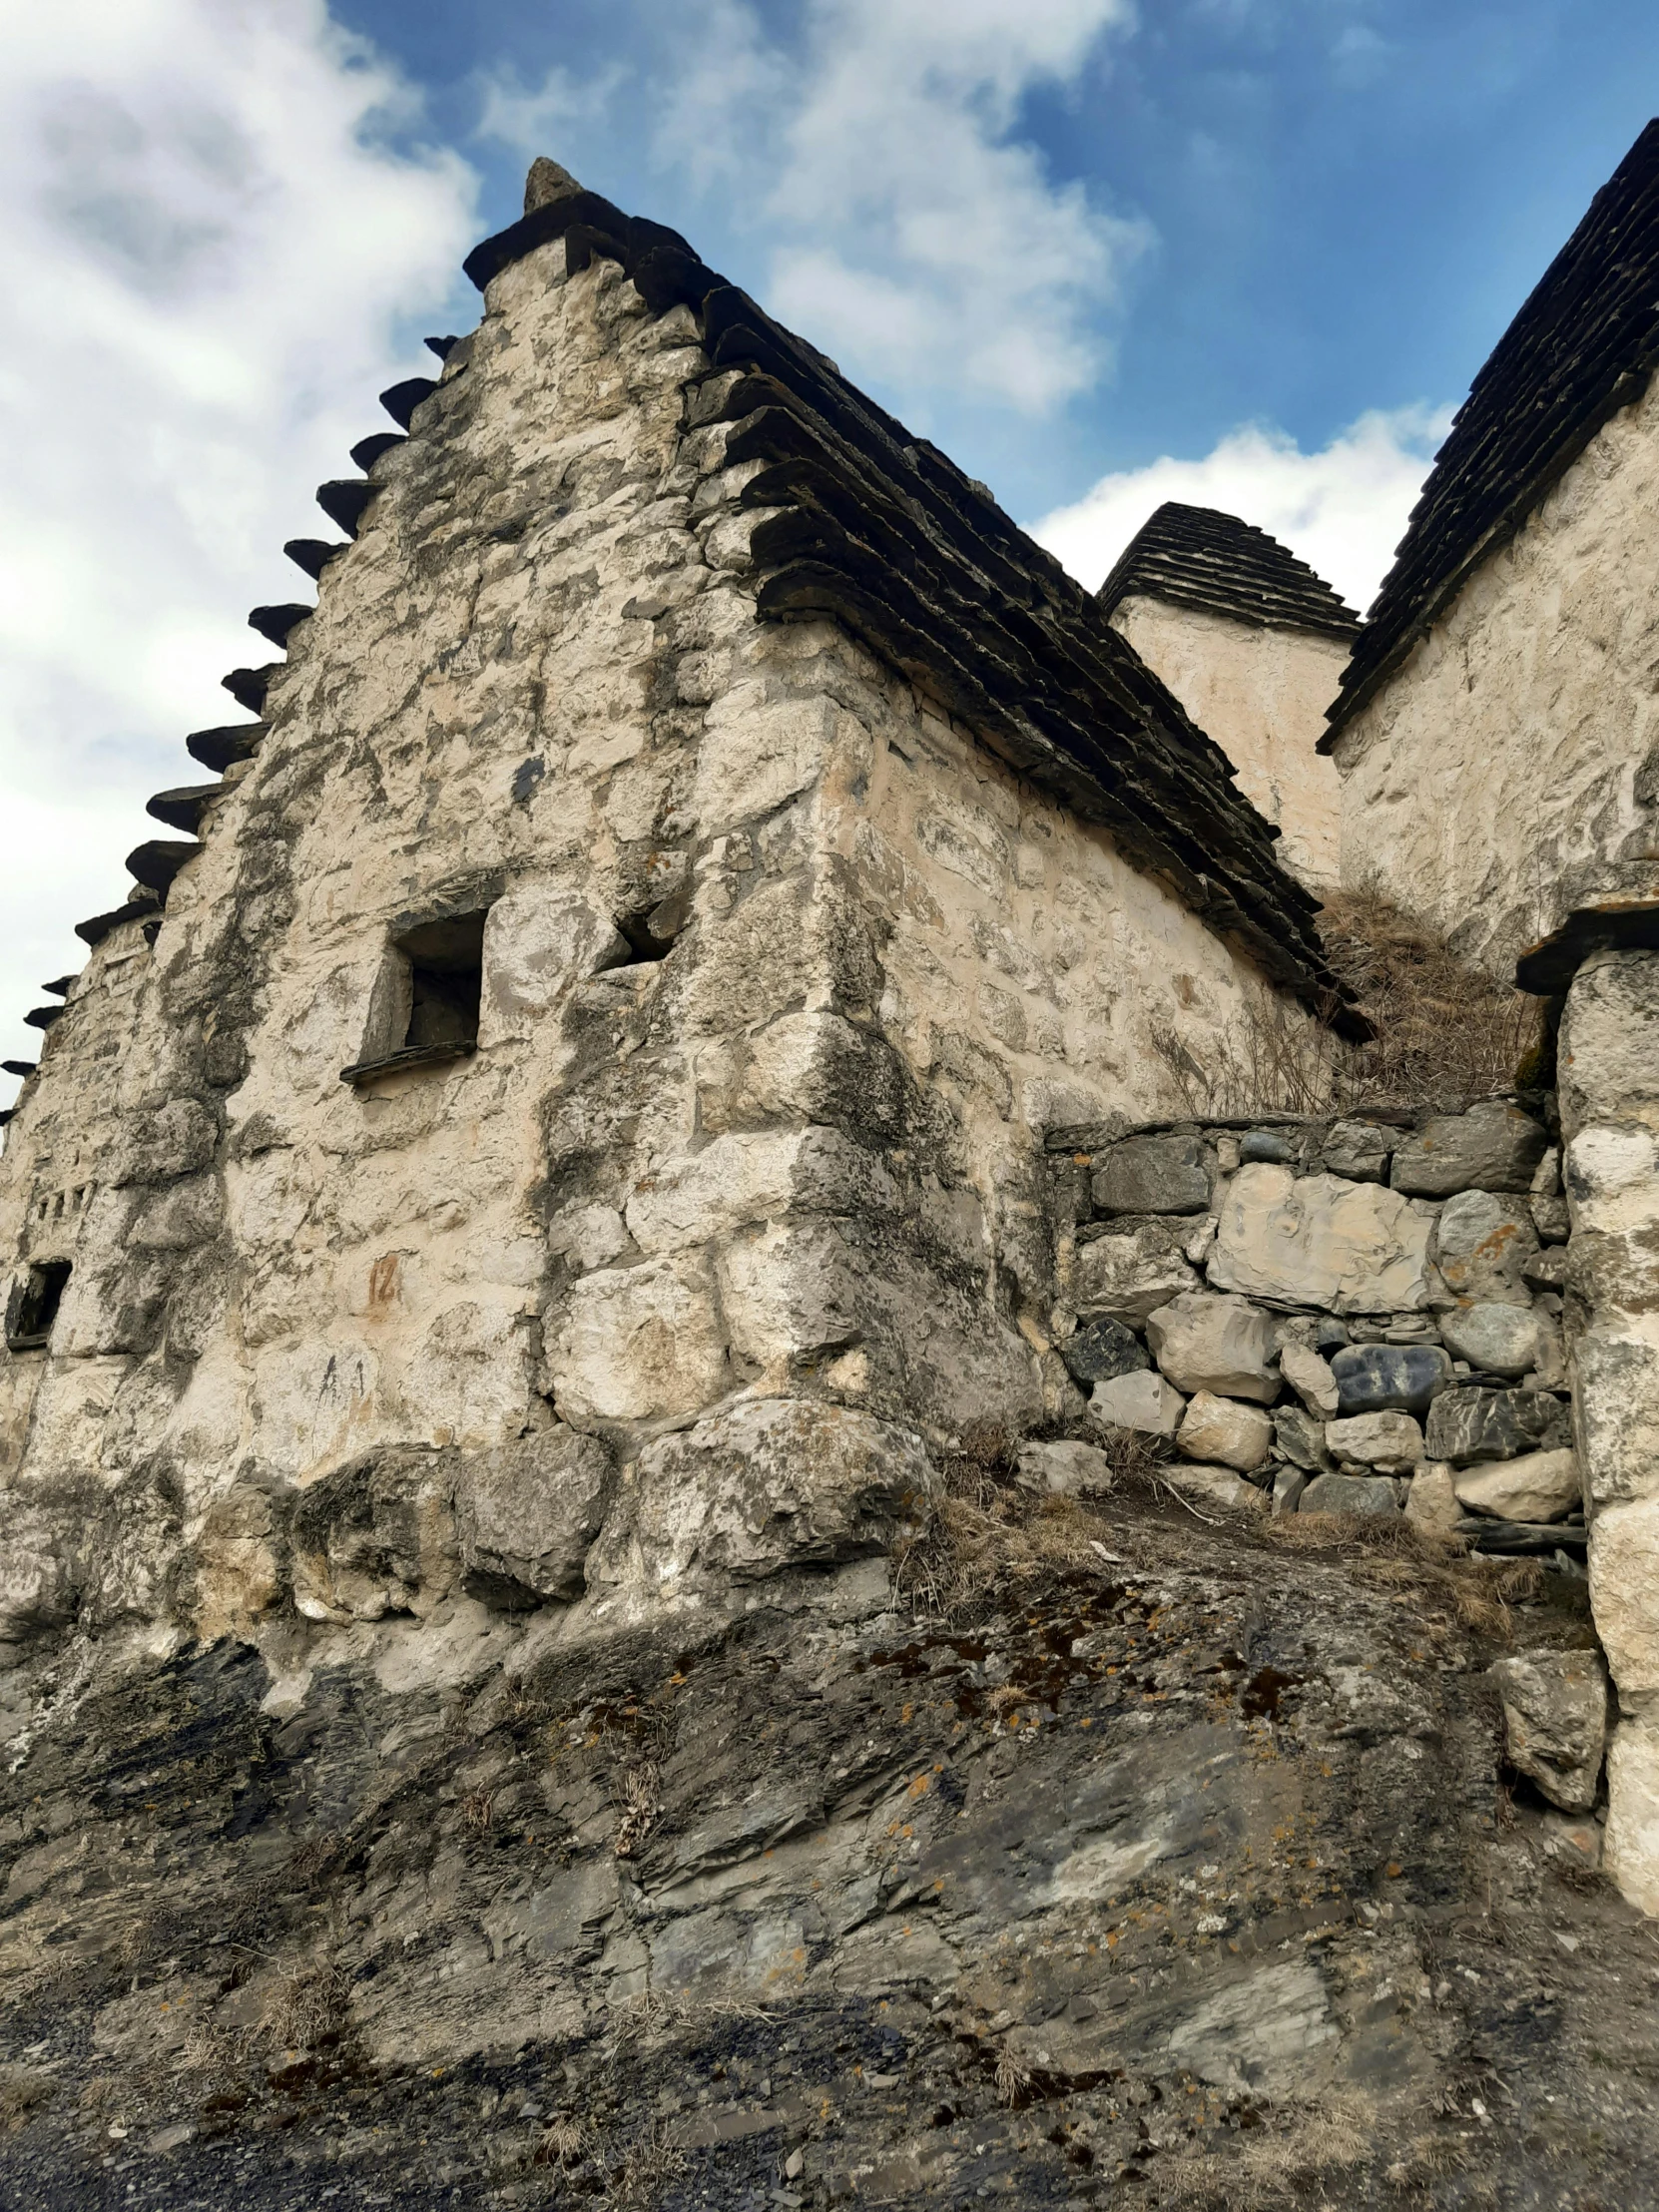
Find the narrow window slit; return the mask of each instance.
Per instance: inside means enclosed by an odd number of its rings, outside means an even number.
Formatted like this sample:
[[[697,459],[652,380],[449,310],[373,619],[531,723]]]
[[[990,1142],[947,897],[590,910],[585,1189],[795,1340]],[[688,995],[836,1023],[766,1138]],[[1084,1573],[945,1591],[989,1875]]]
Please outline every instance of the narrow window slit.
[[[67,1260],[47,1260],[31,1264],[22,1279],[13,1287],[6,1318],[7,1347],[14,1352],[44,1348],[48,1343],[73,1266]]]

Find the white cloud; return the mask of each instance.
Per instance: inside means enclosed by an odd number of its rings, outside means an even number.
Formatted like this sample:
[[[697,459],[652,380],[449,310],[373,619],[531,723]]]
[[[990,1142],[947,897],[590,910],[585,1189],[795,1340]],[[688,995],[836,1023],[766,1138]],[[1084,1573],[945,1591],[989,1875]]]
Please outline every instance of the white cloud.
[[[1203,460],[1160,459],[1140,469],[1105,476],[1078,502],[1056,509],[1028,527],[1083,585],[1095,590],[1141,525],[1166,499],[1220,509],[1270,532],[1314,568],[1357,608],[1368,606],[1389,564],[1436,446],[1449,428],[1450,409],[1413,408],[1369,412],[1322,449],[1305,454],[1285,433],[1251,424],[1228,434]]]
[[[1127,0],[808,0],[795,41],[770,37],[754,0],[697,0],[664,13],[644,82],[627,93],[629,113],[655,115],[654,158],[697,190],[719,187],[728,206],[748,207],[773,240],[766,304],[838,357],[853,376],[904,384],[908,403],[924,408],[928,390],[1041,414],[1094,384],[1107,360],[1101,317],[1117,299],[1124,272],[1149,239],[1146,225],[1092,207],[1080,186],[1053,182],[1037,149],[1020,135],[1022,104],[1036,91],[1075,84],[1109,34],[1132,24]],[[591,93],[557,70],[539,94],[495,83],[487,91],[483,128],[530,153],[529,124],[562,122]]]
[[[251,604],[307,597],[307,582],[279,554],[284,537],[334,534],[311,502],[319,479],[349,473],[346,446],[384,423],[374,394],[420,365],[396,330],[403,313],[440,307],[474,229],[471,174],[454,155],[398,156],[378,136],[387,119],[410,119],[409,94],[381,62],[330,24],[324,0],[54,0],[50,7],[6,9],[7,67],[0,85],[0,278],[10,323],[0,373],[8,461],[0,486],[0,651],[8,670],[0,722],[0,1050],[33,1059],[40,1038],[19,1023],[43,979],[81,964],[73,921],[119,902],[127,850],[161,829],[142,814],[144,800],[163,785],[206,780],[181,747],[189,729],[242,718],[217,681],[230,668],[271,657],[244,619]]]

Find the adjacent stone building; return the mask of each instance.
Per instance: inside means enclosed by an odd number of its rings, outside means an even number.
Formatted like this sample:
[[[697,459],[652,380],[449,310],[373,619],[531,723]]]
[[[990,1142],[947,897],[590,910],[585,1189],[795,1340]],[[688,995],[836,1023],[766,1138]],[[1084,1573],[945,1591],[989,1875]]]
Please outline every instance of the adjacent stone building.
[[[1136,535],[1097,594],[1112,623],[1176,695],[1196,723],[1224,748],[1251,803],[1281,831],[1280,859],[1300,880],[1316,892],[1335,888],[1340,876],[1338,780],[1317,750],[1328,707],[1347,665],[1359,618],[1317,574],[1267,533],[1217,510],[1166,501]]]
[[[1455,419],[1348,667],[1324,743],[1341,775],[1344,880],[1379,887],[1446,933],[1456,948],[1546,999],[1556,1029],[1564,1184],[1572,1231],[1565,1282],[1578,1443],[1590,1521],[1590,1594],[1623,1714],[1610,1753],[1609,1863],[1628,1896],[1659,1912],[1659,122],[1646,129],[1498,343]]]

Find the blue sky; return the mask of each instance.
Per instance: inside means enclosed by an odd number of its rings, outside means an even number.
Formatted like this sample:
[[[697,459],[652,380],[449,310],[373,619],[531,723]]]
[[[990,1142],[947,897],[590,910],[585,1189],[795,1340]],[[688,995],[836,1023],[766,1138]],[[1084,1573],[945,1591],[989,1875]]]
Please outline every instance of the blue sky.
[[[976,476],[1091,586],[1161,497],[1212,502],[1275,531],[1360,604],[1375,590],[1446,418],[1491,344],[1659,101],[1659,8],[1645,0],[57,0],[9,10],[0,94],[0,272],[9,321],[0,385],[0,1057],[35,1057],[23,1010],[85,955],[71,924],[119,902],[151,793],[200,780],[184,734],[238,717],[218,685],[225,670],[268,657],[245,611],[306,590],[278,548],[319,528],[311,491],[380,420],[377,390],[430,365],[420,335],[471,324],[479,303],[458,271],[467,246],[515,216],[529,155],[547,150],[624,207],[665,220]]]

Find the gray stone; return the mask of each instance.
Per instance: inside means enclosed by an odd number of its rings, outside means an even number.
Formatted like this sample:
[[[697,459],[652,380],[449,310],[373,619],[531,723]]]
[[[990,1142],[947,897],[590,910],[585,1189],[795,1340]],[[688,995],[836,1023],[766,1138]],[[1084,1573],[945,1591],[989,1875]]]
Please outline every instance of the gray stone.
[[[1269,1404],[1280,1395],[1281,1376],[1270,1365],[1278,1343],[1272,1316],[1241,1298],[1195,1291],[1181,1296],[1151,1314],[1146,1325],[1148,1345],[1164,1376],[1187,1394],[1202,1390]]]
[[[1303,1513],[1392,1515],[1398,1511],[1393,1483],[1386,1478],[1331,1473],[1316,1477],[1301,1494],[1300,1509]]]
[[[1079,1440],[1028,1442],[1019,1449],[1016,1477],[1022,1487],[1044,1494],[1065,1495],[1110,1491],[1116,1478],[1110,1461],[1103,1450]]]
[[[1332,1454],[1340,1459],[1392,1474],[1409,1470],[1424,1457],[1424,1437],[1417,1420],[1402,1411],[1376,1411],[1327,1422],[1325,1441]]]
[[[1060,1342],[1058,1348],[1063,1363],[1074,1381],[1083,1386],[1149,1368],[1149,1354],[1136,1336],[1121,1323],[1101,1316],[1079,1328],[1073,1336]]]
[[[1149,1434],[1171,1437],[1176,1432],[1186,1406],[1182,1395],[1154,1371],[1139,1371],[1106,1380],[1093,1387],[1090,1404],[1090,1416],[1104,1426],[1122,1428]]]
[[[1333,1317],[1320,1317],[1316,1324],[1313,1342],[1316,1350],[1328,1358],[1335,1351],[1347,1346],[1352,1340],[1350,1328],[1347,1324]]]
[[[34,1637],[65,1625],[75,1616],[78,1580],[61,1531],[48,1516],[17,1508],[10,1499],[5,1543],[0,1544],[0,1668],[12,1663],[7,1647],[24,1644]]]
[[[1388,1165],[1396,1139],[1394,1131],[1382,1125],[1360,1120],[1346,1120],[1335,1123],[1326,1137],[1320,1160],[1322,1171],[1350,1180],[1382,1183],[1386,1181]]]
[[[1460,1384],[1437,1394],[1429,1410],[1426,1427],[1427,1456],[1462,1467],[1479,1461],[1507,1459],[1525,1452],[1566,1448],[1571,1442],[1570,1407],[1550,1392]]]
[[[293,1510],[292,1565],[295,1606],[304,1617],[320,1620],[379,1620],[389,1613],[427,1612],[455,1585],[460,1556],[451,1504],[456,1454],[418,1446],[388,1446],[363,1454],[302,1491]]]
[[[1505,1303],[1480,1302],[1448,1313],[1442,1317],[1442,1337],[1448,1351],[1474,1369],[1515,1380],[1537,1367],[1541,1341],[1539,1318],[1532,1310]]]
[[[1564,1288],[1567,1266],[1567,1252],[1563,1243],[1555,1243],[1528,1257],[1522,1264],[1522,1280],[1533,1290],[1560,1293]]]
[[[548,1600],[573,1600],[583,1593],[583,1562],[602,1525],[611,1485],[611,1457],[602,1442],[560,1424],[490,1451],[467,1455],[456,1478],[455,1507],[465,1590],[504,1610],[524,1609]]]
[[[1130,1137],[1112,1148],[1093,1175],[1092,1190],[1095,1206],[1102,1214],[1173,1215],[1204,1213],[1210,1204],[1210,1175],[1204,1147],[1196,1137],[1167,1134]]]
[[[1299,1159],[1300,1145],[1277,1132],[1252,1131],[1243,1136],[1239,1149],[1241,1164],[1266,1163],[1295,1167]]]
[[[1278,1409],[1274,1416],[1276,1442],[1278,1449],[1297,1466],[1310,1472],[1330,1471],[1334,1464],[1325,1446],[1325,1421],[1312,1416],[1300,1407],[1285,1406]]]
[[[1569,1237],[1571,1225],[1567,1202],[1561,1186],[1559,1148],[1551,1146],[1545,1153],[1533,1177],[1530,1189],[1529,1206],[1536,1232],[1544,1244],[1564,1244]]]
[[[1524,1267],[1539,1248],[1527,1203],[1472,1189],[1450,1199],[1441,1210],[1429,1244],[1429,1255],[1450,1295],[1460,1303],[1489,1302],[1528,1306],[1531,1298],[1524,1279]]]
[[[1447,1385],[1451,1378],[1451,1361],[1439,1346],[1369,1344],[1352,1346],[1333,1352],[1329,1366],[1339,1393],[1339,1412],[1344,1416],[1377,1411],[1393,1410],[1417,1414],[1425,1413],[1435,1393]]]
[[[1179,1218],[1146,1220],[1080,1243],[1076,1256],[1073,1303],[1084,1320],[1103,1316],[1132,1328],[1144,1328],[1150,1315],[1182,1293],[1199,1288],[1199,1279],[1184,1257],[1181,1248],[1188,1231]]]
[[[1453,1482],[1456,1498],[1471,1511],[1506,1520],[1538,1524],[1562,1519],[1582,1503],[1581,1475],[1576,1454],[1568,1447],[1529,1452],[1510,1459],[1479,1462],[1454,1474]]]
[[[1554,1652],[1534,1651],[1497,1661],[1489,1671],[1502,1705],[1509,1762],[1565,1812],[1587,1812],[1594,1806],[1607,1736],[1609,1711],[1608,1678],[1600,1654],[1592,1649]]]
[[[1430,1218],[1421,1204],[1382,1187],[1322,1175],[1298,1178],[1281,1165],[1244,1165],[1228,1186],[1221,1206],[1217,1243],[1207,1269],[1213,1287],[1341,1314],[1395,1314],[1420,1308],[1428,1297],[1427,1246]]]
[[[1309,1483],[1309,1474],[1299,1467],[1280,1467],[1275,1475],[1272,1493],[1272,1513],[1277,1516],[1296,1512]]]
[[[1271,1417],[1259,1408],[1201,1390],[1189,1402],[1176,1436],[1178,1449],[1190,1460],[1219,1462],[1247,1473],[1266,1463],[1275,1433]]]
[[[1460,1115],[1432,1117],[1399,1143],[1394,1153],[1390,1181],[1394,1189],[1415,1197],[1442,1198],[1477,1188],[1486,1191],[1527,1192],[1548,1144],[1543,1127],[1508,1101],[1491,1099]]]

